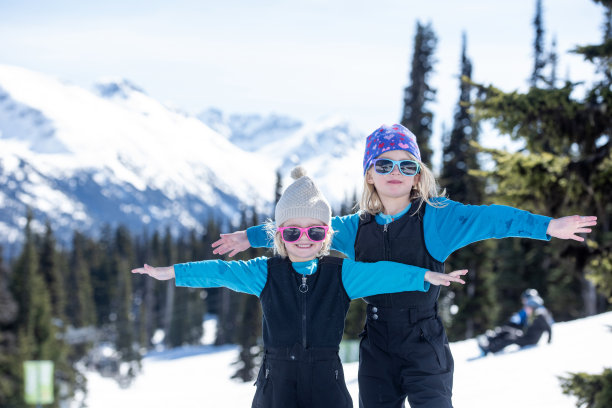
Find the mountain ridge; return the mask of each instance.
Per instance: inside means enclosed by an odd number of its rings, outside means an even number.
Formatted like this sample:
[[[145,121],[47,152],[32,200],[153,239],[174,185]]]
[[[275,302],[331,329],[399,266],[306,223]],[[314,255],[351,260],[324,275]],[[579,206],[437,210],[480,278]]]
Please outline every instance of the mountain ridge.
[[[148,95],[132,81],[121,79],[106,79],[95,83],[92,90],[83,89],[49,76],[17,67],[0,64],[0,242],[10,245],[19,244],[28,207],[34,211],[34,231],[40,231],[48,220],[62,243],[69,243],[74,230],[95,236],[104,224],[125,225],[135,233],[169,227],[175,235],[191,228],[201,232],[206,221],[212,216],[230,228],[238,224],[241,210],[251,207],[265,216],[272,213],[276,172],[281,171],[284,186],[291,181],[289,175],[291,167],[301,163],[316,180],[335,208],[356,190],[360,180],[359,168],[363,136],[340,118],[329,118],[310,124],[279,115],[226,115],[219,111],[214,115],[192,116],[168,107]]]

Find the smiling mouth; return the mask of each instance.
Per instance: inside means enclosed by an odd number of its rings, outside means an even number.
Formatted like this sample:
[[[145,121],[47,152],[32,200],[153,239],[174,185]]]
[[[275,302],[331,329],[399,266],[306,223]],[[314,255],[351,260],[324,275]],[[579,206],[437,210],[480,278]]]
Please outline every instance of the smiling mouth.
[[[312,247],[312,244],[297,244],[295,245],[299,248],[308,248]]]

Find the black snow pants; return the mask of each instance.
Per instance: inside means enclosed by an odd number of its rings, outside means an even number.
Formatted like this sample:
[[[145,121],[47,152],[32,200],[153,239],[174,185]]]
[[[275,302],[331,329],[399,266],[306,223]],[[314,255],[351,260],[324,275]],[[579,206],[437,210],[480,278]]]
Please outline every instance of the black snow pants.
[[[437,314],[437,305],[407,309],[387,308],[368,305],[366,323],[360,346],[359,387],[360,408],[403,408],[407,397],[411,408],[451,408],[453,374],[454,364],[446,334],[441,321]]]
[[[353,408],[352,400],[345,383],[342,365],[339,358],[337,349],[303,349],[299,344],[291,348],[271,349],[266,350],[256,383],[257,387],[252,408]]]

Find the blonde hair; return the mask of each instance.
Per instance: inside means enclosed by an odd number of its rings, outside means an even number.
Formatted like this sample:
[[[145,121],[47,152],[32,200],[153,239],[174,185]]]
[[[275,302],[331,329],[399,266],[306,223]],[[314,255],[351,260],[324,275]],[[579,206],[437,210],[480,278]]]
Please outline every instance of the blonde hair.
[[[278,255],[284,258],[288,256],[288,255],[284,241],[282,239],[281,235],[276,226],[274,221],[268,219],[264,225],[264,228],[266,232],[269,240],[274,242],[273,250],[275,255]],[[316,254],[316,258],[328,255],[330,251],[331,247],[332,239],[334,232],[330,227],[326,236],[323,242],[322,249]],[[325,222],[321,224],[326,225]],[[278,227],[284,226],[283,224]]]
[[[434,207],[443,207],[447,205],[431,199],[438,197],[446,197],[446,191],[439,192],[439,187],[432,171],[423,163],[407,151],[410,159],[418,162],[420,166],[420,175],[419,182],[414,186],[410,193],[410,202],[420,198],[421,200],[417,209],[418,210],[424,202]],[[386,212],[384,206],[378,194],[374,185],[367,182],[367,177],[368,173],[374,171],[372,165],[366,172],[364,176],[364,185],[362,195],[359,204],[359,210],[370,214],[375,215],[381,212]]]

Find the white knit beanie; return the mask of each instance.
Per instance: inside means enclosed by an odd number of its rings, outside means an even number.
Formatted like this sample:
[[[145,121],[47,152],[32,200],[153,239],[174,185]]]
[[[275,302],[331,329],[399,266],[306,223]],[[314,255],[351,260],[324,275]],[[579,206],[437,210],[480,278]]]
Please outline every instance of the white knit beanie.
[[[321,192],[310,177],[306,176],[306,172],[303,167],[299,166],[292,170],[291,174],[292,178],[296,180],[285,190],[275,208],[275,220],[277,228],[289,219],[306,217],[313,218],[321,221],[326,225],[331,225],[331,207]]]

